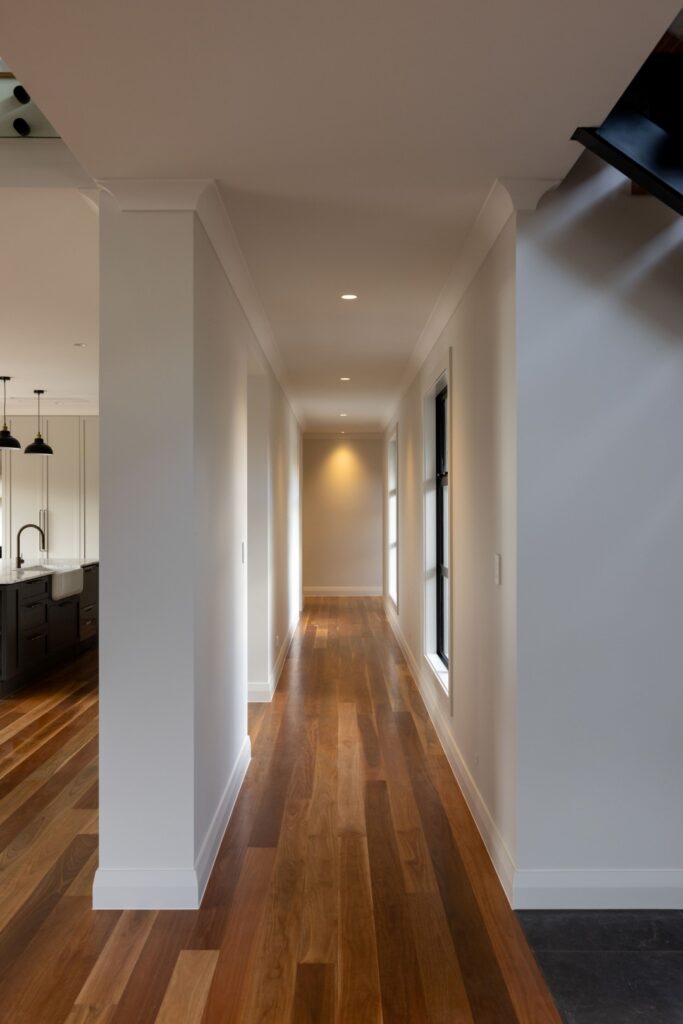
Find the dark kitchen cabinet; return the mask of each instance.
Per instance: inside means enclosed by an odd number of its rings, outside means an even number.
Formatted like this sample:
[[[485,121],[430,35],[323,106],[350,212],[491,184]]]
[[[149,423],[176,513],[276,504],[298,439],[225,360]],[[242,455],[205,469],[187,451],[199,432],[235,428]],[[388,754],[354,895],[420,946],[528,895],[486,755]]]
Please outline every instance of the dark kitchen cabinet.
[[[79,619],[79,637],[82,642],[97,635],[98,629],[99,587],[99,564],[84,566],[84,584],[83,591],[80,596]]]
[[[50,576],[0,586],[0,696],[10,692],[26,679],[52,667],[58,661],[74,655],[95,641],[98,631],[99,585],[99,565],[93,564],[84,567],[84,586],[81,594],[59,601],[53,601],[50,595]]]

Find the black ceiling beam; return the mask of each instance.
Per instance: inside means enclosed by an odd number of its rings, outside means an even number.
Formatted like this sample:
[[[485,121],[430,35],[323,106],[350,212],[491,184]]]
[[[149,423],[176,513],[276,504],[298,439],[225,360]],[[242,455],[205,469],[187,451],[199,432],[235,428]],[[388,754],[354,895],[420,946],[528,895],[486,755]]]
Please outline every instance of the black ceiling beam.
[[[571,137],[683,216],[683,52],[677,45],[669,51],[651,54],[603,123],[597,128],[578,128]]]

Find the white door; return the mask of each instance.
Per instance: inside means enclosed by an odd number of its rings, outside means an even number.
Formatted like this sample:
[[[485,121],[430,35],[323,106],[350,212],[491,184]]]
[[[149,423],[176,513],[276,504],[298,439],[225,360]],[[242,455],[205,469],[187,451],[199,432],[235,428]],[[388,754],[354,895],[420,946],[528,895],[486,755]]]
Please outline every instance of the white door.
[[[11,450],[3,461],[8,470],[3,485],[4,508],[7,530],[8,552],[13,560],[17,554],[16,540],[19,528],[28,523],[43,525],[44,511],[45,456],[25,455],[23,450]],[[11,417],[10,428],[14,436],[20,440],[23,448],[34,439],[36,431],[36,418],[31,416]],[[37,530],[27,530],[22,534],[21,552],[26,562],[35,562],[46,556],[40,549],[40,539]]]
[[[46,499],[45,506],[47,513],[47,546],[49,559],[80,557],[81,507],[80,497],[81,483],[79,418],[74,416],[54,416],[44,419],[44,436],[54,451],[54,455],[45,458],[47,477]]]

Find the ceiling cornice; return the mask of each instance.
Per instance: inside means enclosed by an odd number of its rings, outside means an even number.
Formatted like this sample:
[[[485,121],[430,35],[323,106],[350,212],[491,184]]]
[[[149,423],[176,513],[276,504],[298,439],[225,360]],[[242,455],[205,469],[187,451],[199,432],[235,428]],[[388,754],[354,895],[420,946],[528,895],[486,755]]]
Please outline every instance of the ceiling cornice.
[[[101,190],[96,188],[82,188],[78,190],[86,205],[97,215],[99,215],[99,205],[101,193]]]
[[[116,201],[121,210],[144,212],[197,211],[201,195],[212,183],[211,179],[104,179],[98,181],[99,187],[110,194]]]
[[[520,210],[535,210],[543,195],[558,185],[559,180],[539,179],[506,179],[495,179],[418,339],[401,382],[399,396],[384,424],[385,429],[395,418],[397,406],[407,391],[428,355],[443,332],[485,259],[510,217]]]
[[[543,196],[557,187],[562,179],[502,178],[497,180],[507,192],[514,208],[515,212],[536,210]]]
[[[213,247],[227,279],[250,325],[258,350],[256,356],[266,359],[284,392],[295,416],[301,425],[301,415],[292,396],[283,359],[277,345],[271,325],[236,236],[233,226],[217,185],[213,179],[172,179],[164,180],[106,179],[98,182],[99,186],[110,194],[123,211],[149,212],[193,211],[200,220]]]

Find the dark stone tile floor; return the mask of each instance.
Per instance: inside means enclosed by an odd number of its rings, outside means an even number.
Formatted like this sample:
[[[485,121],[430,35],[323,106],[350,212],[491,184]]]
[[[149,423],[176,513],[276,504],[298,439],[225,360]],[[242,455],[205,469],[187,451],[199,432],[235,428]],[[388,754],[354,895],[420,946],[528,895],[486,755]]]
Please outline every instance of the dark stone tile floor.
[[[683,911],[519,911],[518,917],[566,1024],[683,1024]]]

